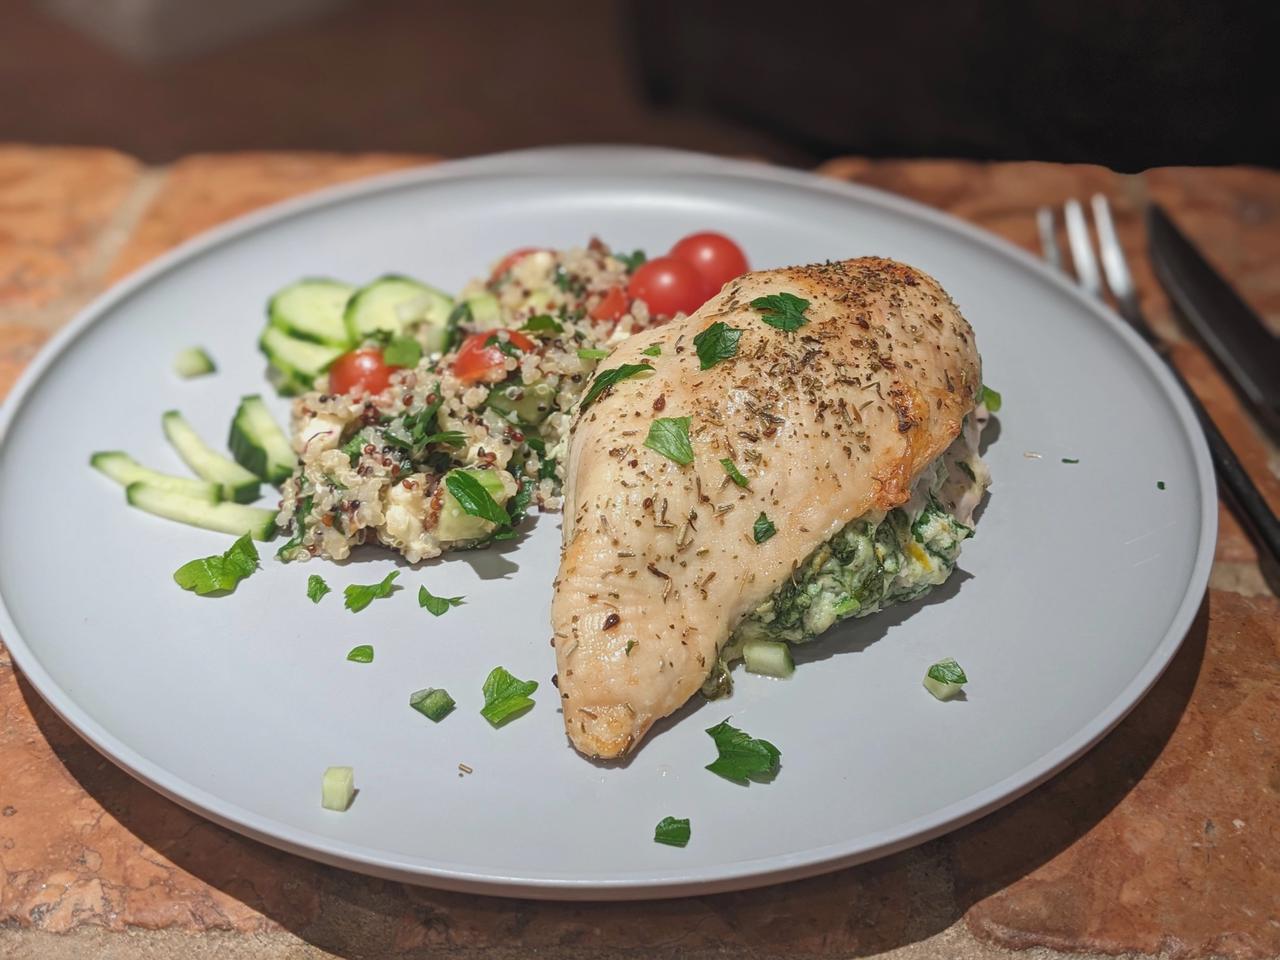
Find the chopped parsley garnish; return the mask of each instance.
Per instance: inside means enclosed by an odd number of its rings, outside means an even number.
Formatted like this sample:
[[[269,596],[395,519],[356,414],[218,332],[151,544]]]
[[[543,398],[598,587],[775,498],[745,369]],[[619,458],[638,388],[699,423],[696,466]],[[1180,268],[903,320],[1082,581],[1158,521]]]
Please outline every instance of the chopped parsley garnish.
[[[745,488],[749,486],[749,481],[739,470],[731,458],[722,458],[719,462],[734,483],[741,487]]]
[[[353,612],[358,612],[369,606],[374,599],[389,597],[393,591],[393,582],[399,576],[399,571],[392,571],[380,583],[369,585],[349,585],[344,590],[344,604],[347,609]]]
[[[774,524],[768,517],[765,512],[762,511],[753,524],[753,536],[756,543],[759,544],[765,542],[776,534],[776,528]]]
[[[661,344],[653,344],[643,350],[642,353],[647,356],[653,357],[657,357],[661,355]]]
[[[511,528],[517,527],[525,518],[528,506],[531,501],[536,484],[531,478],[524,478],[516,492],[507,502],[506,509],[509,524]],[[515,533],[513,528],[510,535],[514,537]]]
[[[466,435],[459,431],[445,431],[426,435],[420,442],[418,446],[424,446],[435,443],[456,447],[464,446],[466,443]]]
[[[374,657],[374,650],[372,646],[367,644],[354,646],[347,654],[346,659],[349,661],[361,663],[369,663],[373,661]]]
[[[628,274],[633,273],[637,268],[645,263],[647,259],[645,252],[641,249],[638,249],[629,254],[616,252],[611,255],[623,264]]]
[[[1061,458],[1061,462],[1065,464],[1077,464],[1081,461],[1077,458]]]
[[[308,495],[303,500],[301,504],[295,511],[293,521],[295,529],[295,534],[276,551],[277,559],[283,559],[285,554],[299,546],[306,532],[305,519],[310,513],[313,502],[313,495]]]
[[[654,838],[655,842],[680,847],[686,846],[691,836],[690,822],[688,818],[675,818],[667,815],[656,825]]]
[[[508,524],[509,518],[506,512],[478,480],[465,471],[453,471],[446,475],[445,482],[448,490],[466,514],[488,520],[502,527]]]
[[[590,387],[580,402],[579,410],[584,410],[597,400],[604,392],[619,383],[644,372],[652,372],[652,366],[646,362],[638,364],[623,364],[619,367],[599,372],[594,379]]]
[[[996,413],[1001,409],[1002,403],[1002,398],[1000,393],[990,388],[984,384],[981,389],[980,398],[982,403],[990,413]]]
[[[455,701],[444,689],[432,688],[426,688],[412,693],[409,698],[409,705],[415,710],[437,723],[450,713],[456,706]]]
[[[637,642],[633,639],[627,641],[624,652],[626,656],[629,656],[632,650],[636,646]]]
[[[173,575],[175,582],[184,589],[193,591],[201,596],[232,591],[240,581],[251,575],[258,567],[259,556],[250,536],[246,534],[240,538],[223,554],[192,560],[178,568]]]
[[[441,597],[433,595],[424,586],[420,586],[418,594],[419,605],[436,617],[443,615],[448,609],[461,605],[464,601],[463,596],[449,597]]]
[[[564,329],[561,323],[549,314],[540,314],[529,318],[520,329],[526,332],[543,333],[541,332],[563,333]]]
[[[495,727],[532,707],[535,702],[528,696],[536,690],[539,684],[535,681],[523,681],[516,678],[500,665],[492,670],[483,684],[484,705],[480,714]]]
[[[689,436],[689,428],[692,418],[687,417],[657,418],[651,424],[644,446],[653,450],[680,465],[687,465],[693,461],[694,457]]]
[[[409,336],[398,336],[392,338],[383,351],[383,359],[388,366],[409,368],[416,367],[421,358],[422,352],[421,344],[414,338]]]
[[[578,358],[584,360],[599,360],[607,358],[612,351],[593,348],[579,348],[577,351]]]
[[[717,759],[705,768],[710,771],[733,781],[745,784],[750,780],[765,782],[773,779],[779,769],[781,753],[772,743],[754,738],[729,724],[727,720],[706,730],[715,743],[718,753]]]
[[[750,306],[761,313],[763,322],[785,332],[793,332],[809,321],[803,312],[811,305],[809,301],[789,293],[781,293],[756,298],[750,302]]]
[[[941,683],[956,684],[962,684],[968,682],[964,671],[954,658],[947,658],[934,663],[927,671],[928,677]]]
[[[736,355],[742,329],[728,327],[723,321],[715,321],[692,339],[700,362],[700,369],[705,370],[710,368],[720,361],[728,359]]]
[[[306,592],[309,599],[314,603],[318,603],[331,589],[319,574],[311,574],[308,579]]]
[[[1157,481],[1156,485],[1158,489],[1162,491],[1166,489],[1166,485],[1164,481]]]
[[[484,348],[495,347],[504,355],[510,357],[518,357],[521,351],[512,340],[499,337],[497,333],[493,333],[483,343]]]

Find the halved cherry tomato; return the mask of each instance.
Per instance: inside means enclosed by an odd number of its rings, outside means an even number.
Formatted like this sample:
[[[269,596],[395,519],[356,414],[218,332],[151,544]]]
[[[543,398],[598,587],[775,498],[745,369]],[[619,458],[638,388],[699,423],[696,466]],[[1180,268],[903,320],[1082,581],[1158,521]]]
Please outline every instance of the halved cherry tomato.
[[[467,336],[458,350],[452,365],[453,374],[464,382],[498,382],[506,378],[505,361],[506,356],[499,344],[500,340],[496,331],[484,331]],[[536,348],[535,342],[517,331],[507,331],[511,345],[526,353]]]
[[[629,302],[625,292],[621,286],[613,286],[605,294],[599,303],[590,311],[590,315],[593,320],[605,322],[616,322],[626,313],[629,306]]]
[[[706,283],[696,268],[688,262],[665,255],[648,261],[635,270],[629,281],[628,293],[631,298],[645,301],[653,315],[660,317],[670,317],[679,312],[692,313],[707,299]]]
[[[674,245],[669,255],[692,265],[703,278],[708,287],[707,298],[718,292],[724,284],[747,272],[749,268],[745,254],[735,242],[722,234],[710,231],[704,231],[685,236]]]
[[[342,355],[336,359],[329,369],[330,392],[340,394],[364,392],[379,393],[387,387],[393,368],[386,364],[381,349],[372,347],[354,350]]]
[[[543,248],[523,247],[510,252],[496,265],[491,273],[489,283],[494,283],[513,268],[523,258],[534,253],[540,252]]]

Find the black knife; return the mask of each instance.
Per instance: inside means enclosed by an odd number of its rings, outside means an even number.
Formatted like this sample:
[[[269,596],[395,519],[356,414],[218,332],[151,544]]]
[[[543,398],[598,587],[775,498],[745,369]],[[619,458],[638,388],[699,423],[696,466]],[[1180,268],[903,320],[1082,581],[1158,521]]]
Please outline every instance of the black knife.
[[[1248,406],[1267,430],[1280,440],[1280,340],[1270,332],[1258,316],[1214,269],[1182,233],[1158,204],[1152,203],[1147,208],[1146,216],[1150,255],[1157,277],[1173,301],[1231,378]]]

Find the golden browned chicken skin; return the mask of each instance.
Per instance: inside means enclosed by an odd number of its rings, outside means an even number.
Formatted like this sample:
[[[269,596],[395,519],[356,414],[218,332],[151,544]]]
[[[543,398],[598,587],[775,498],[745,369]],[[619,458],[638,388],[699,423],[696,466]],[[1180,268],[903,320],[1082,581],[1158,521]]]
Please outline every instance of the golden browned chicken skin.
[[[871,511],[887,511],[907,501],[915,478],[951,444],[975,403],[982,376],[971,328],[938,282],[910,266],[880,258],[859,259],[751,273],[731,282],[692,316],[628,339],[599,367],[602,371],[628,363],[651,362],[654,372],[620,382],[577,416],[569,443],[562,555],[551,612],[566,733],[579,751],[591,757],[617,758],[635,747],[655,721],[679,708],[698,690],[737,623],[786,581],[798,564],[849,522]],[[643,445],[654,418],[689,416],[694,461],[684,467]],[[717,320],[742,331],[736,355],[702,371],[692,339]],[[753,299],[783,292],[808,300],[806,323],[791,333],[766,324]],[[777,535],[756,544],[752,526],[762,512],[776,525]],[[733,483],[720,461],[728,457],[750,482],[746,489]]]

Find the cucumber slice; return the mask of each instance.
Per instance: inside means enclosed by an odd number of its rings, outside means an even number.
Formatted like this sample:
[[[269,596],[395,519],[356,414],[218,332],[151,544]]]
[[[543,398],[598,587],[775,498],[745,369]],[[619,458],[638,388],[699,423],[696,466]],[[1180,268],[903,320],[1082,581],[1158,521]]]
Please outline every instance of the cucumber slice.
[[[292,284],[276,292],[268,302],[267,313],[271,324],[289,335],[305,340],[346,349],[352,345],[344,319],[344,311],[351,294],[357,290],[354,286],[326,278],[307,278]]]
[[[458,469],[447,472],[441,483],[441,488],[445,491],[440,514],[435,532],[436,539],[443,541],[458,541],[483,539],[495,529],[495,523],[466,513],[447,487],[447,479],[450,474],[457,472],[467,473],[482,485],[500,507],[517,491],[517,484],[510,474],[503,470]]]
[[[240,503],[247,503],[256,500],[260,493],[260,479],[240,465],[209,448],[177,410],[171,410],[163,414],[162,423],[166,437],[184,461],[201,479],[219,484],[222,488],[224,498]]]
[[[216,364],[204,349],[197,347],[191,347],[180,351],[174,359],[174,371],[183,378],[190,378],[216,372]]]
[[[335,359],[345,352],[343,348],[314,343],[296,338],[273,326],[268,326],[261,336],[259,342],[260,349],[278,373],[278,377],[296,392],[304,392],[312,388],[315,378],[328,369]]]
[[[501,310],[497,298],[491,294],[481,293],[468,298],[467,302],[470,312],[471,324],[475,330],[479,331],[493,329],[497,329],[502,326]]]
[[[779,641],[751,640],[743,645],[743,656],[745,667],[749,672],[777,678],[788,678],[794,673],[795,667],[788,644]]]
[[[495,387],[490,393],[486,403],[489,407],[503,414],[514,414],[521,423],[535,426],[543,421],[554,408],[555,388],[546,382],[539,380],[531,384]]]
[[[326,769],[322,778],[322,794],[321,803],[323,808],[340,812],[346,811],[352,803],[355,793],[353,768],[349,766],[333,766]]]
[[[260,396],[255,394],[243,397],[231,424],[228,445],[236,461],[254,474],[279,487],[291,474],[297,465],[297,458],[287,438],[266,407]]]
[[[213,504],[195,499],[141,482],[128,485],[125,498],[129,504],[148,513],[193,526],[239,536],[247,534],[256,540],[267,541],[275,534],[276,511],[269,509],[224,502]]]
[[[211,504],[220,502],[223,498],[222,488],[219,484],[201,480],[164,474],[141,465],[126,453],[119,451],[101,451],[93,454],[90,459],[90,465],[124,487],[139,482]]]
[[[404,333],[409,325],[421,323],[428,333],[425,344],[427,352],[441,352],[447,338],[448,320],[454,304],[451,297],[434,288],[404,276],[389,275],[376,280],[355,292],[347,303],[344,314],[347,333],[351,342],[356,343],[375,333],[388,333],[394,336]]]

